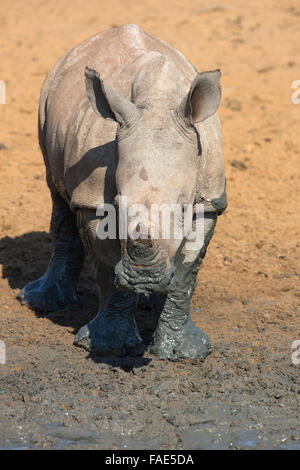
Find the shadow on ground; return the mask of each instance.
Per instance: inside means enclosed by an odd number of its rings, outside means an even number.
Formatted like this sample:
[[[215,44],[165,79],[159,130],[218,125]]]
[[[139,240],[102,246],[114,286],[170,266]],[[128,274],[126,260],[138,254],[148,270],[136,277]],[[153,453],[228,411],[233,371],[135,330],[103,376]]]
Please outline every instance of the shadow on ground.
[[[0,240],[0,262],[3,266],[2,273],[2,277],[8,280],[9,286],[13,289],[22,289],[27,283],[39,278],[44,274],[47,269],[51,255],[52,247],[52,242],[51,235],[45,232],[36,232],[27,233],[17,237],[5,237]],[[98,309],[98,295],[96,289],[95,283],[90,270],[88,261],[86,258],[81,275],[78,288],[79,292],[80,302],[77,308],[70,310],[61,310],[44,314],[35,310],[36,317],[46,317],[54,323],[64,327],[72,327],[75,335],[80,328],[94,318]],[[150,344],[153,332],[157,322],[157,316],[153,310],[143,310],[139,309],[136,316],[136,321],[142,338],[146,347]],[[141,367],[148,364],[150,360],[143,357],[113,358],[101,358],[89,353],[88,358],[92,359],[96,362],[101,362],[120,367],[124,370],[130,371],[134,368]]]

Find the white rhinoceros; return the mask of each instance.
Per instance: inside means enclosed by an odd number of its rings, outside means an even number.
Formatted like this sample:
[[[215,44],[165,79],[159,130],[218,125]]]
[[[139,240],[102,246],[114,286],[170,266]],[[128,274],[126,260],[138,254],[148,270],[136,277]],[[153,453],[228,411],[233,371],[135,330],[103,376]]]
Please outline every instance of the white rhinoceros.
[[[99,290],[100,308],[98,315],[88,324],[81,328],[75,338],[75,343],[100,356],[111,355],[121,356],[142,354],[145,349],[134,320],[138,294],[154,295],[160,316],[150,349],[160,358],[176,359],[182,357],[204,359],[211,349],[207,335],[194,325],[190,317],[190,303],[199,267],[213,233],[217,217],[226,208],[225,179],[221,131],[217,110],[220,100],[220,70],[198,73],[183,55],[165,42],[146,33],[139,26],[129,24],[100,33],[86,40],[61,57],[47,76],[42,87],[39,110],[39,139],[47,171],[47,181],[53,201],[51,230],[54,240],[53,254],[46,274],[41,278],[26,285],[17,297],[39,311],[49,311],[72,307],[77,300],[76,287],[85,252],[89,254]],[[189,204],[196,208],[201,203],[204,208],[204,238],[197,250],[187,249],[187,239],[143,238],[99,238],[96,233],[99,220],[96,209],[112,203],[118,212],[120,196],[127,198],[128,207],[137,202],[147,208],[154,204],[181,205]]]

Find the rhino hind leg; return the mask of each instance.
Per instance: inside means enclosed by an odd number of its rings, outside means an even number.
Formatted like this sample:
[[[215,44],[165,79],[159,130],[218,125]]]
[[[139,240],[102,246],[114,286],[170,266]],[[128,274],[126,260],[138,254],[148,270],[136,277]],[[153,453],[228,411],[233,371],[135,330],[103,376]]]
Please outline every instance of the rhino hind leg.
[[[27,304],[36,311],[43,312],[55,311],[61,309],[69,309],[74,308],[78,302],[78,298],[76,288],[78,277],[79,277],[84,257],[84,250],[78,233],[76,221],[76,216],[70,209],[67,203],[56,193],[52,192],[53,207],[50,227],[54,242],[52,256],[46,273],[40,278],[27,284],[20,292],[17,297],[23,304]]]
[[[113,286],[114,275],[114,271],[109,267],[99,263],[97,271],[102,273],[100,278],[100,274],[96,277],[100,292],[100,310],[96,317],[86,325],[82,327],[76,335],[74,341],[74,345],[81,347],[98,356],[115,356],[119,357],[130,356],[138,356],[143,354],[145,347],[137,329],[134,317],[137,302],[136,294],[132,292],[120,290]]]

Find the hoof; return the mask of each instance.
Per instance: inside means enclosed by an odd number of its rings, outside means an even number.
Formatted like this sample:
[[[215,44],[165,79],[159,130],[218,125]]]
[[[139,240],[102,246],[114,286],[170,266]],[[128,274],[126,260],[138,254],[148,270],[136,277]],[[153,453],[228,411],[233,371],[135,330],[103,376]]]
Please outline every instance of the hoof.
[[[132,317],[113,318],[112,316],[105,315],[100,312],[95,319],[94,319],[86,325],[82,327],[76,335],[74,341],[74,345],[81,347],[99,356],[115,356],[119,357],[130,356],[139,356],[143,354],[145,347],[139,335],[134,321]]]
[[[155,334],[152,346],[150,347],[150,351],[160,359],[165,359],[176,360],[181,358],[198,359],[202,361],[210,354],[212,350],[208,336],[198,328],[194,324],[190,319],[180,330],[172,330],[163,323],[159,326]]]
[[[47,312],[56,311],[62,309],[73,309],[78,303],[78,298],[76,292],[76,288],[72,285],[64,286],[62,287],[58,281],[51,280],[50,281],[46,273],[44,276],[37,280],[29,283],[21,290],[17,296],[17,299],[23,304],[27,304],[36,311]]]

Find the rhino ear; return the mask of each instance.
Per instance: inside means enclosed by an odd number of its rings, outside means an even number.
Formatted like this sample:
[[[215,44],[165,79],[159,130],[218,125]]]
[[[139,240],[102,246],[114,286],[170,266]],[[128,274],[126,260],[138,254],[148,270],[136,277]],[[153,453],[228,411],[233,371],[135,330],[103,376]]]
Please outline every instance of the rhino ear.
[[[216,112],[220,102],[221,94],[220,79],[221,73],[219,69],[217,70],[198,74],[192,84],[189,92],[178,107],[178,113],[186,120],[192,124],[203,121]]]
[[[96,71],[86,67],[85,72],[86,90],[91,106],[95,113],[104,118],[113,120],[122,125],[131,121],[139,114],[138,108],[129,100],[121,96],[111,88],[104,84],[99,75]]]

